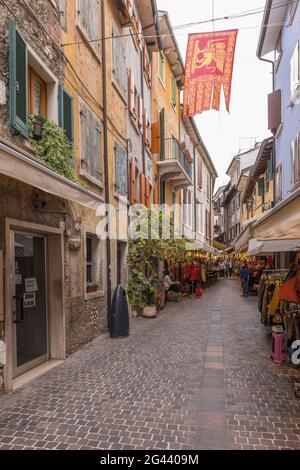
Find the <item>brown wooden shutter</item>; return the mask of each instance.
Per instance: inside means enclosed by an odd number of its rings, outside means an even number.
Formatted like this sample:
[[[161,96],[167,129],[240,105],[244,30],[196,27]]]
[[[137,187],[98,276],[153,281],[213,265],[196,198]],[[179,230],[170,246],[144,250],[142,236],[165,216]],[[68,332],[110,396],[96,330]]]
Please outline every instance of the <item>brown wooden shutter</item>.
[[[150,196],[150,183],[148,179],[146,179],[146,186],[145,190],[146,202],[146,207],[149,208],[150,208],[151,203]]]
[[[160,153],[160,123],[158,122],[152,124],[152,140],[151,151],[153,154],[157,154]]]
[[[129,106],[129,110],[131,114],[134,114],[135,110],[135,104],[134,100],[135,96],[134,87],[134,78],[133,74],[131,70],[129,70]]]
[[[281,89],[280,89],[268,95],[268,129],[271,130],[277,129],[280,126],[282,118],[281,113],[282,115],[281,108]]]
[[[143,124],[143,101],[141,96],[139,94],[138,99],[138,125],[140,129],[142,128]]]
[[[202,189],[202,178],[203,180],[202,171],[202,161],[200,158],[198,161],[198,185],[199,189]]]
[[[133,159],[131,160],[130,175],[130,204],[133,205],[135,204],[136,193],[135,178],[135,173],[136,169],[135,160]]]
[[[149,124],[147,112],[146,107],[144,110],[144,118],[143,122],[144,122],[143,128],[144,140],[146,146],[148,146],[150,145],[149,136],[149,128],[150,124]]]
[[[140,203],[144,205],[145,205],[145,176],[142,172],[140,175]]]

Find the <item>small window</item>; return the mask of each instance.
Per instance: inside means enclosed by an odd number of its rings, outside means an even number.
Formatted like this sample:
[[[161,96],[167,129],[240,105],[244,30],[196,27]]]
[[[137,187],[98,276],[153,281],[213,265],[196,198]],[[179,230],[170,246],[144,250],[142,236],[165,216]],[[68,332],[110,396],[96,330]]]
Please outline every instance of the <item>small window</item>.
[[[171,74],[171,103],[174,108],[175,109],[176,109],[177,101],[177,83],[175,78],[173,74]]]
[[[86,233],[85,246],[85,293],[99,292],[100,290],[101,278],[100,280],[101,266],[101,251],[100,246],[101,240],[94,234]]]
[[[47,85],[45,81],[29,66],[29,115],[41,115],[47,118]]]
[[[163,52],[160,51],[159,53],[158,62],[158,76],[163,85],[165,85],[165,58]]]

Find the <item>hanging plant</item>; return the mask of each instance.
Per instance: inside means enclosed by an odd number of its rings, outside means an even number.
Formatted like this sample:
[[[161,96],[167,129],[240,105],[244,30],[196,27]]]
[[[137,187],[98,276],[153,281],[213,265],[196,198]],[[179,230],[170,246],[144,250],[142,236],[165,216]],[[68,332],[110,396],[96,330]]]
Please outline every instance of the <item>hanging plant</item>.
[[[175,262],[184,260],[186,248],[185,240],[174,238],[174,229],[172,220],[164,212],[149,209],[147,215],[141,223],[140,229],[146,231],[149,235],[149,239],[139,238],[129,241],[129,247],[127,260],[130,271],[130,279],[128,285],[128,294],[130,302],[134,308],[142,309],[155,303],[154,294],[160,283],[157,277],[157,260],[171,259]],[[162,239],[163,225],[170,224],[170,239]],[[158,231],[151,239],[152,230],[152,223],[153,221]]]
[[[55,171],[61,175],[78,184],[81,184],[74,174],[74,167],[72,147],[67,138],[63,129],[58,126],[55,122],[48,120],[42,116],[38,115],[30,116],[28,129],[30,142],[32,145],[36,156],[42,160]],[[37,140],[37,130],[41,134]],[[39,131],[42,127],[42,132]]]

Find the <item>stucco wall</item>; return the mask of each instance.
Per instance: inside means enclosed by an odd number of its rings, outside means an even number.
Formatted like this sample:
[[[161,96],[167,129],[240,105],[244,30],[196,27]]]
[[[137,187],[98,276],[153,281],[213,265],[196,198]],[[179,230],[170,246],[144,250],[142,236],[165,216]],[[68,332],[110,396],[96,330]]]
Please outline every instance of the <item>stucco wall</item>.
[[[281,134],[276,140],[276,167],[282,162],[283,182],[283,198],[287,197],[291,188],[291,144],[300,130],[300,103],[296,104],[292,107],[288,106],[291,100],[290,79],[290,67],[291,59],[295,49],[297,42],[300,38],[299,26],[300,20],[300,5],[299,3],[292,25],[288,25],[288,17],[282,29],[282,48],[283,52],[280,64],[277,72],[275,76],[275,90],[281,89],[282,93],[282,118],[283,128]]]

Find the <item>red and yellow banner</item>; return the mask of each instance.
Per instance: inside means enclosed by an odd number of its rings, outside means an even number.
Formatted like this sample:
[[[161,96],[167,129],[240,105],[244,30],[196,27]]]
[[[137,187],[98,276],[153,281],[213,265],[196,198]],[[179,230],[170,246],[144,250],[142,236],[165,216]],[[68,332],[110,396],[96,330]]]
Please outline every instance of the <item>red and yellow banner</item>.
[[[186,60],[185,73],[183,114],[183,120],[188,116],[191,117],[204,111],[211,109],[219,110],[220,106],[221,91],[223,86],[227,112],[229,112],[233,68],[236,42],[238,30],[225,31],[195,34],[189,35]]]

